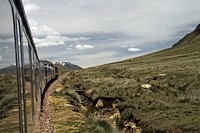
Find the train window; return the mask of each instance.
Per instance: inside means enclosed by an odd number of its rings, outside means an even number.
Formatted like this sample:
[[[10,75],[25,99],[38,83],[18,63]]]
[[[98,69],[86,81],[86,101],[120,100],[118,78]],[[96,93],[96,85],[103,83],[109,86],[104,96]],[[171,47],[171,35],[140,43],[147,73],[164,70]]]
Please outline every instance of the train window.
[[[12,13],[9,1],[7,0],[1,0],[0,9],[0,21],[1,19],[0,26],[0,132],[5,132],[3,133],[10,132],[18,132],[19,130],[19,122],[18,103],[17,98],[18,100],[17,89],[17,80],[16,71],[15,50],[14,37],[13,20]]]
[[[31,94],[31,78],[32,80],[30,71],[31,69],[30,63],[31,64],[29,59],[31,58],[28,56],[32,54],[29,54],[29,42],[25,34],[23,32],[23,48],[24,58],[23,56],[24,62],[24,72],[25,82],[24,80],[25,88],[25,93],[26,91],[25,95],[27,108],[26,113],[27,111],[27,128],[29,133],[31,130],[33,117],[31,116],[33,116],[33,112],[34,112],[31,107],[32,105],[33,107],[32,103]]]

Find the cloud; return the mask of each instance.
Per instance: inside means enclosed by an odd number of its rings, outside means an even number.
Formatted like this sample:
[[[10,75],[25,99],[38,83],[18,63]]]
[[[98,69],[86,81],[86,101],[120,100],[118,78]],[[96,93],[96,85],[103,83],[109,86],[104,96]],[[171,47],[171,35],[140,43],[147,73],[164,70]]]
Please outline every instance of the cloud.
[[[66,48],[66,50],[71,50],[73,48]]]
[[[199,19],[199,13],[200,9],[198,9],[199,1],[195,0],[192,2],[185,0],[180,1],[180,0],[175,1],[173,0],[164,0],[160,2],[159,0],[150,1],[130,0],[126,0],[126,2],[123,0],[109,0],[109,2],[105,0],[98,1],[84,0],[84,2],[78,0],[68,1],[68,4],[59,1],[49,1],[47,6],[46,1],[39,1],[34,1],[42,6],[43,6],[43,12],[40,13],[42,16],[44,18],[37,21],[43,22],[47,22],[61,33],[66,33],[70,34],[74,33],[93,32],[112,32],[117,31],[126,33],[130,35],[134,35],[136,34],[141,37],[149,39],[159,39],[160,36],[166,36],[175,28],[179,25],[186,25],[192,22],[197,22]],[[187,15],[188,19],[184,20]],[[152,35],[152,30],[154,32]]]
[[[2,60],[2,56],[0,54],[0,62]]]
[[[42,39],[34,38],[34,41],[36,45],[36,47],[43,47],[57,45],[63,45],[65,40],[66,40],[66,37],[62,36],[52,36],[50,35]]]
[[[85,53],[87,54],[80,54],[79,56],[79,54],[72,56],[76,59],[70,62],[72,62],[78,64],[82,65],[80,66],[85,68],[87,68],[85,67],[100,65],[112,62],[112,61],[116,60],[117,57],[114,56],[118,54],[116,51],[105,51],[106,52],[89,53],[91,54]]]
[[[44,47],[48,46],[61,45],[65,44],[65,42],[71,42],[82,41],[90,39],[91,38],[81,37],[74,37],[72,38],[59,35],[54,35],[56,36],[52,35],[50,35],[46,36],[47,37],[41,39],[37,38],[34,38],[34,41],[36,45],[36,47]]]
[[[108,53],[112,51],[119,52],[123,52],[127,54],[127,57],[149,52],[148,50],[153,51],[165,48],[178,41],[184,34],[191,32],[200,21],[199,9],[200,1],[198,0],[192,0],[192,2],[187,0],[155,0],[151,1],[145,0],[102,0],[97,1],[89,0],[65,0],[46,1],[36,0],[22,0],[25,1],[25,5],[32,4],[27,7],[30,13],[27,15],[33,35],[38,47],[57,45],[63,45],[66,43],[71,41],[73,45],[66,48],[68,46],[63,46],[64,53],[63,56],[66,55],[66,49],[70,55],[74,55],[81,54],[79,62],[75,62],[81,65],[82,62],[86,66],[94,65],[96,63],[100,64],[112,61],[119,60],[119,56],[115,54],[113,54],[108,58],[100,54],[101,60],[96,61],[98,57],[93,55],[97,53],[102,53],[108,50]],[[85,59],[83,58],[86,54],[88,58],[92,58],[94,61],[91,60],[86,63]],[[90,49],[96,47],[89,52],[94,51],[90,56],[85,49]],[[78,36],[86,36],[85,38],[77,37]],[[82,44],[93,44],[88,46]],[[102,38],[96,36],[100,34]],[[113,34],[118,34],[118,36],[113,36]],[[125,46],[121,46],[122,44],[126,44]],[[51,57],[55,55],[49,54]],[[132,46],[129,44],[136,44]],[[113,56],[118,56],[117,58]],[[46,53],[46,57],[48,57]]]
[[[135,52],[143,51],[142,50],[142,49],[131,47],[133,48],[129,48],[128,51]]]
[[[5,43],[14,43],[14,38],[10,38],[6,39],[0,39],[1,44],[2,42]]]
[[[82,50],[95,48],[91,45],[77,45],[74,47],[78,50]]]
[[[78,40],[89,40],[91,38],[87,37],[79,37]]]
[[[36,36],[47,35],[59,35],[60,33],[53,28],[46,25],[39,25],[39,22],[35,21],[37,20],[31,19],[29,21],[32,33],[34,33],[32,34]]]
[[[187,0],[178,1],[170,0],[165,0],[161,1],[157,0],[151,1],[129,0],[123,1],[125,0],[109,0],[109,2],[105,0],[98,1],[84,0],[84,3],[80,0],[75,0],[66,2],[62,1],[48,1],[47,5],[47,1],[35,0],[31,0],[31,4],[39,5],[43,7],[36,11],[38,15],[29,15],[27,16],[35,20],[41,24],[45,24],[57,31],[62,34],[72,34],[94,32],[121,32],[125,33],[130,36],[137,36],[139,41],[147,41],[151,40],[154,41],[159,39],[166,38],[173,32],[179,31],[178,26],[187,26],[188,24],[195,23],[199,22],[200,18],[199,15],[200,9],[198,6],[200,3],[198,0],[194,0],[191,2]],[[41,34],[43,30],[39,30],[41,28],[37,28],[39,31],[37,33]],[[53,33],[50,29],[50,34]]]
[[[0,52],[2,50],[0,47]]]
[[[24,6],[26,14],[31,14],[35,12],[41,8],[37,5],[35,4],[27,4]]]

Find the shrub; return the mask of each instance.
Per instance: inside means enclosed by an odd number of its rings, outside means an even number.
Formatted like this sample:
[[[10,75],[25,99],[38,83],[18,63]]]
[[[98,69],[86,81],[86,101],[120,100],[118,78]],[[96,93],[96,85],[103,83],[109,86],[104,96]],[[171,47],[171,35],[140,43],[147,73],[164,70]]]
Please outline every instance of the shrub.
[[[124,120],[123,120],[119,117],[117,117],[116,120],[116,125],[119,130],[120,130],[124,129],[125,125]]]
[[[97,126],[95,129],[95,132],[98,133],[108,133],[104,131],[106,130],[102,127],[98,125]]]
[[[13,104],[13,101],[16,100],[17,100],[17,95],[15,94],[10,94],[6,96],[2,99],[1,98],[0,105],[0,109],[4,108],[6,106]]]
[[[111,123],[104,119],[99,119],[95,121],[95,132],[98,133],[114,133],[114,130],[111,124]]]
[[[87,127],[88,125],[88,130],[91,130],[88,132],[97,133],[115,133],[115,132],[114,128],[113,128],[111,123],[108,121],[104,119],[94,119],[93,117],[89,116],[88,118],[87,116],[86,122],[85,120]]]
[[[5,112],[13,108],[16,103],[18,96],[17,98],[17,94],[11,94],[7,95],[3,98],[0,100],[0,119],[4,117]]]
[[[133,108],[128,108],[124,110],[121,114],[121,118],[123,121],[128,120],[130,120],[134,118],[133,112]]]
[[[87,90],[86,89],[85,93],[87,96],[91,96],[92,95],[97,94],[97,92],[96,88],[92,88]]]
[[[88,109],[83,111],[85,112],[83,112],[85,116],[86,117],[90,117],[91,114],[95,112],[95,108],[91,105],[90,105],[86,108]]]
[[[183,97],[185,96],[181,97],[178,99],[179,104],[180,103],[189,103],[191,101],[189,97]]]
[[[81,101],[80,95],[74,90],[72,89],[65,89],[67,90],[63,93],[67,95],[74,100],[80,103]]]

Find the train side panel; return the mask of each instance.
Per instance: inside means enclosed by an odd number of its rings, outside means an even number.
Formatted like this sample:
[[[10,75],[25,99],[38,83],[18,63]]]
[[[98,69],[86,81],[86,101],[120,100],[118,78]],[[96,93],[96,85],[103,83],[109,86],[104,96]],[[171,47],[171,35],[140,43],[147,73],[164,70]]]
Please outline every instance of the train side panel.
[[[0,28],[5,30],[0,30],[0,52],[1,50],[0,59],[0,122],[0,132],[10,132],[8,133],[17,132],[24,133],[31,132],[39,132],[40,127],[39,122],[40,116],[42,95],[44,95],[45,88],[49,83],[55,79],[57,71],[53,65],[49,64],[45,66],[40,61],[38,57],[36,48],[34,43],[26,16],[24,10],[23,5],[21,0],[2,0],[0,7],[0,15],[7,16],[5,20],[1,20]]]

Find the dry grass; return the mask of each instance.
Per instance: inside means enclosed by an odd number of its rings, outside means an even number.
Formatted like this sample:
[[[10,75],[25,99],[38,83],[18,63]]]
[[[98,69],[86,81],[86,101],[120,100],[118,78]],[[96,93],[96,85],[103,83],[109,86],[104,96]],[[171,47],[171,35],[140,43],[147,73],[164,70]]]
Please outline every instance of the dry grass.
[[[67,76],[70,82],[70,86],[75,89],[77,83],[79,84],[78,88],[85,90],[86,94],[93,96],[97,91],[99,96],[116,96],[125,99],[125,101],[119,103],[119,107],[127,106],[133,108],[134,115],[142,120],[143,131],[159,131],[168,130],[170,131],[181,130],[189,132],[200,132],[200,122],[199,115],[200,117],[200,97],[199,99],[200,91],[200,50],[200,42],[196,42],[189,45],[181,45],[165,50],[140,57],[123,61],[77,71],[73,71]],[[148,89],[141,87],[145,84],[152,85]],[[93,90],[95,90],[93,94]]]

